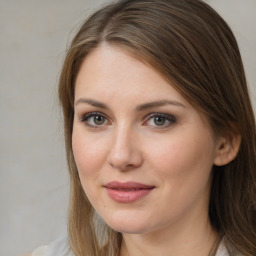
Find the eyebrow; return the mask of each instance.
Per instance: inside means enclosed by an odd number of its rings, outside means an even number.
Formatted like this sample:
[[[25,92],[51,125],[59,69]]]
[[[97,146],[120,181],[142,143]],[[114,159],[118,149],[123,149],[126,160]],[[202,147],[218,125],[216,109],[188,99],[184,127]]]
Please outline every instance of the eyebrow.
[[[155,101],[139,105],[136,107],[136,111],[141,111],[152,108],[157,107],[161,107],[167,105],[172,105],[185,108],[187,107],[181,103],[177,101],[171,100],[158,100],[160,101]],[[86,98],[79,98],[75,103],[75,105],[81,104],[82,103],[87,104],[103,109],[109,110],[110,108],[105,104],[95,100]]]
[[[185,108],[187,107],[181,103],[177,101],[171,100],[159,100],[161,101],[156,101],[143,104],[136,107],[137,112],[138,111],[141,111],[152,108],[157,107],[159,107],[167,105],[172,105]]]
[[[92,99],[82,98],[81,98],[77,100],[75,104],[76,105],[83,103],[91,105],[95,107],[96,107],[104,109],[109,109],[109,107],[105,104]]]

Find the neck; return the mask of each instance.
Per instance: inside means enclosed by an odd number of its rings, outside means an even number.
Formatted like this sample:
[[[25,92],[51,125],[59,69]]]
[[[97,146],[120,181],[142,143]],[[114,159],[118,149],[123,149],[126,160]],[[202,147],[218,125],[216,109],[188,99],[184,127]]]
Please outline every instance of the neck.
[[[120,256],[142,256],[146,255],[148,256],[159,255],[178,256],[176,255],[189,256],[193,255],[202,256],[208,256],[217,238],[217,232],[212,229],[208,216],[205,216],[204,221],[201,218],[200,221],[188,222],[183,223],[180,225],[174,224],[164,228],[161,231],[151,232],[144,234],[123,234],[123,240],[121,248],[121,252]]]

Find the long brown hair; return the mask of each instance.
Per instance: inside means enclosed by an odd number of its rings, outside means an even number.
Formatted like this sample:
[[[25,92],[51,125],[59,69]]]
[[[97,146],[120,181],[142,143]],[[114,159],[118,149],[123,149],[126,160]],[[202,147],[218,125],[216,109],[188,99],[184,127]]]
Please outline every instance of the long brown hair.
[[[212,188],[209,209],[209,216],[213,228],[226,238],[230,246],[249,256],[256,256],[256,161],[255,136],[256,132],[254,115],[250,101],[242,62],[237,43],[231,30],[224,20],[210,7],[205,3],[199,0],[123,0],[107,5],[96,12],[85,21],[71,43],[65,59],[59,82],[59,98],[63,108],[67,158],[69,167],[71,183],[71,189],[69,215],[69,239],[72,250],[76,256],[112,256],[119,255],[121,243],[121,235],[105,225],[95,212],[88,200],[81,185],[73,155],[71,141],[74,111],[74,86],[76,77],[82,62],[90,52],[104,42],[124,47],[136,56],[150,65],[162,75],[190,102],[207,116],[214,131],[223,131],[230,134],[238,132],[241,136],[241,144],[237,157],[230,163],[222,167],[213,166]]]

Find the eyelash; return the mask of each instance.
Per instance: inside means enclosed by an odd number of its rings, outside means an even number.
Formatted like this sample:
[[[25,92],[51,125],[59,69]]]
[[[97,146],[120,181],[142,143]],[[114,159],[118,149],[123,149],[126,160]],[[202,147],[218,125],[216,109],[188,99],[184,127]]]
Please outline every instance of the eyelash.
[[[83,118],[82,116],[81,121],[85,123],[86,125],[87,126],[93,128],[97,128],[104,125],[105,124],[100,125],[94,124],[90,124],[89,121],[90,118],[94,118],[98,116],[99,117],[103,117],[105,120],[106,122],[107,118],[104,114],[103,114],[99,112],[90,112],[90,113],[83,115]]]
[[[107,118],[103,113],[99,112],[91,112],[82,116],[81,121],[85,123],[86,126],[96,129],[101,127],[105,125],[107,121],[108,124],[109,122]],[[151,119],[158,118],[163,118],[164,124],[162,125],[151,125],[158,128],[159,129],[163,129],[168,127],[175,123],[176,123],[176,118],[173,116],[168,114],[160,113],[153,113],[147,116],[146,117],[146,121],[142,122],[144,126],[148,124]],[[101,124],[90,124],[89,122],[90,118],[95,118],[98,117],[104,118],[104,122]],[[92,120],[95,121],[95,120],[96,119]],[[165,123],[168,122],[168,124]],[[155,119],[154,121],[156,121]]]
[[[163,124],[165,125],[156,125],[155,123],[155,127],[157,127],[161,129],[162,128],[166,128],[170,126],[175,123],[176,123],[176,118],[173,116],[168,114],[160,113],[153,113],[149,115],[148,115],[145,123],[146,123],[150,122],[148,121],[155,118],[163,118],[165,123]],[[167,120],[168,124],[165,124]]]

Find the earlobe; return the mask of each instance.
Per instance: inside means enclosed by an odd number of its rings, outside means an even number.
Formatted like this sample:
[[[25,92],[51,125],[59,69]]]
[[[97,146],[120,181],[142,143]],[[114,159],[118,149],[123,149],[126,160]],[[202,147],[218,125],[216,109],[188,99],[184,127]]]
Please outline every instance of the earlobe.
[[[218,166],[223,166],[229,163],[235,159],[238,153],[240,146],[241,142],[241,138],[240,134],[232,134],[232,136],[228,136],[222,137],[220,138],[217,147],[217,149],[214,161],[214,164]]]

